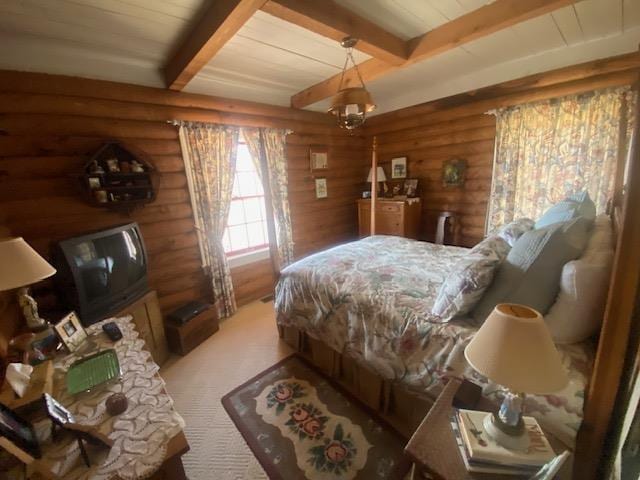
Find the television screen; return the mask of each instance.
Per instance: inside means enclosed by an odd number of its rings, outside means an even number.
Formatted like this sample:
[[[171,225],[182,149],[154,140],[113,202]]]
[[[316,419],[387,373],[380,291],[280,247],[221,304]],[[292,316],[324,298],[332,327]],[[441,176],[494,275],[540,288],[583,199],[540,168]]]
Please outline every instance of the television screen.
[[[135,230],[126,230],[107,236],[78,243],[70,247],[67,251],[68,258],[72,261],[80,276],[84,289],[86,300],[90,302],[122,291],[146,275],[146,265],[140,238]]]
[[[147,290],[147,261],[143,242],[136,223],[130,224],[104,231],[63,241],[59,245],[65,265],[59,272],[70,308],[77,309],[83,324],[90,324],[118,311]]]

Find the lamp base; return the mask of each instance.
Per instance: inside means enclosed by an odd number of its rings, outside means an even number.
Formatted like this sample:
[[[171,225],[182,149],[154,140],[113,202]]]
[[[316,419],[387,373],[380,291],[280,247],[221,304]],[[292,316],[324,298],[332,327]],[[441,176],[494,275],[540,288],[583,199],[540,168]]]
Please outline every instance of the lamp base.
[[[488,414],[483,421],[483,427],[488,436],[505,448],[512,450],[523,451],[527,451],[530,444],[529,436],[524,428],[518,433],[506,433],[498,424],[499,420],[495,418],[494,414]]]

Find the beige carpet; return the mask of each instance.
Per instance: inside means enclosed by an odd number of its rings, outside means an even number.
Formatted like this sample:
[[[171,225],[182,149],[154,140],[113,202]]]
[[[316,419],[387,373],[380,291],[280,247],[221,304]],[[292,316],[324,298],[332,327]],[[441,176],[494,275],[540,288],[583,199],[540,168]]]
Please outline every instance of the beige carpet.
[[[185,432],[191,449],[183,458],[187,475],[190,480],[213,480],[264,479],[266,475],[252,454],[220,403],[221,397],[237,386],[292,352],[290,348],[278,339],[273,307],[273,303],[255,302],[241,308],[233,317],[222,322],[219,331],[185,357],[174,356],[163,367],[161,374],[166,381],[168,390],[175,402],[176,408],[186,421]]]

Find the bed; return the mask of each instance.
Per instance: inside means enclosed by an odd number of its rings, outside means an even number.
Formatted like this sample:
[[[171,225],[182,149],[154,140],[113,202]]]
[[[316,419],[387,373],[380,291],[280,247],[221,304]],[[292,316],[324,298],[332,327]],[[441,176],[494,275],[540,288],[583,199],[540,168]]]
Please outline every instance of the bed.
[[[363,387],[370,403],[397,420],[399,428],[411,431],[421,419],[450,376],[466,377],[483,386],[483,394],[496,403],[500,402],[500,389],[476,373],[464,360],[464,349],[479,327],[471,318],[457,318],[447,323],[438,323],[431,310],[441,284],[454,264],[468,252],[466,248],[439,245],[397,237],[374,236],[336,247],[308,257],[291,265],[282,271],[276,290],[275,304],[280,332],[299,350],[305,352],[328,371],[354,388]],[[585,390],[590,377],[596,345],[588,341],[576,344],[559,346],[563,362],[569,373],[570,383],[564,390],[553,395],[527,397],[526,411],[537,418],[544,428],[569,448],[573,448],[582,417]]]

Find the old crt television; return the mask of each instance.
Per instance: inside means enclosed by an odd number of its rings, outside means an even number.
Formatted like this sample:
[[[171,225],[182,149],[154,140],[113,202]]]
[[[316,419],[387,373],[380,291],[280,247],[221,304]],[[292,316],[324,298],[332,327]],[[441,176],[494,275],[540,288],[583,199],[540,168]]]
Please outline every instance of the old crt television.
[[[76,311],[85,327],[105,318],[121,310],[133,301],[142,296],[148,291],[146,250],[137,223],[131,223],[106,230],[61,241],[56,246],[53,253],[53,260],[58,272],[55,279],[58,292],[68,308]]]

